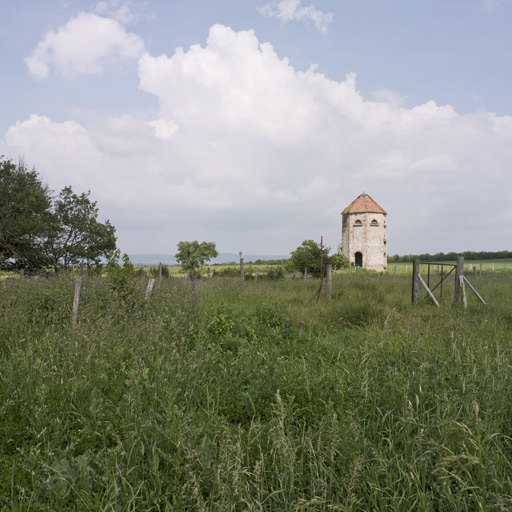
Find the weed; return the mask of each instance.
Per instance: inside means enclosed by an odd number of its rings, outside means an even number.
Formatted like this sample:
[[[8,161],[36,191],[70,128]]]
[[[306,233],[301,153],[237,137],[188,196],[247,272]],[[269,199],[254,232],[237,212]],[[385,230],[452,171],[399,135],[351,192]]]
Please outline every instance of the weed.
[[[0,510],[506,510],[512,508],[510,414],[512,353],[510,341],[511,274],[483,276],[475,285],[488,304],[487,309],[468,296],[469,307],[452,308],[453,291],[446,287],[440,309],[423,300],[417,308],[410,305],[410,276],[336,273],[333,280],[333,300],[311,301],[319,281],[288,278],[276,280],[254,279],[242,284],[238,278],[203,279],[193,287],[187,279],[174,277],[157,282],[150,301],[143,300],[148,278],[134,276],[116,261],[105,275],[84,275],[77,329],[69,329],[74,285],[72,274],[48,278],[4,279],[0,282]]]

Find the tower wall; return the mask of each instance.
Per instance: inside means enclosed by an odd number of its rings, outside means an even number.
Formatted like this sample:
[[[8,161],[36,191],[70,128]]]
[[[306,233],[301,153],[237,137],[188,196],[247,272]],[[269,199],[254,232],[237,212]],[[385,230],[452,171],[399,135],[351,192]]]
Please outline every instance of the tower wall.
[[[383,271],[387,269],[386,224],[386,215],[382,213],[363,212],[365,213],[344,213],[342,216],[342,252],[349,260],[352,264],[356,262],[356,252],[362,253],[362,268]]]

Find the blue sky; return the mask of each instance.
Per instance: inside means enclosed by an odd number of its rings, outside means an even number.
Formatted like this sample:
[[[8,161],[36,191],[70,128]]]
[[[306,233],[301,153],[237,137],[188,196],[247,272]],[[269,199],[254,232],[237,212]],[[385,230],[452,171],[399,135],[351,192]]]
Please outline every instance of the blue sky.
[[[2,4],[3,29],[0,34],[0,53],[4,78],[0,83],[0,153],[35,166],[53,190],[71,184],[76,191],[90,190],[100,207],[100,214],[117,226],[118,246],[126,253],[158,252],[174,254],[179,240],[215,240],[220,251],[286,255],[306,239],[323,239],[334,249],[341,240],[341,211],[364,190],[388,211],[388,245],[390,254],[467,250],[509,250],[512,233],[512,191],[510,175],[512,151],[512,0],[357,0],[215,0],[125,2],[118,0],[94,1],[52,1],[20,0]]]

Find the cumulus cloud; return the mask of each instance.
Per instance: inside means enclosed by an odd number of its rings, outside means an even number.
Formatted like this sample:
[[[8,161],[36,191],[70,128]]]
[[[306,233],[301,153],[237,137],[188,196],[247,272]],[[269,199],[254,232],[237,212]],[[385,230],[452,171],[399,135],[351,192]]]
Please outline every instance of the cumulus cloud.
[[[450,105],[439,105],[433,101],[407,108],[400,97],[388,91],[376,96],[379,101],[369,101],[358,90],[354,72],[341,81],[333,80],[313,69],[297,72],[286,59],[278,56],[270,44],[260,42],[253,31],[236,31],[221,25],[212,26],[205,46],[196,45],[159,56],[142,55],[138,70],[141,90],[155,96],[160,108],[150,116],[124,116],[58,123],[40,115],[12,125],[0,146],[0,154],[24,155],[46,173],[52,187],[78,183],[80,190],[92,189],[103,201],[102,213],[116,225],[122,250],[137,252],[172,251],[180,239],[216,240],[220,250],[262,254],[287,254],[305,239],[321,237],[333,248],[339,244],[342,210],[364,189],[389,212],[388,229],[389,251],[402,253],[473,249],[503,250],[502,240],[512,238],[512,229],[504,221],[512,216],[509,166],[512,156],[512,118],[483,112],[460,116]]]
[[[279,19],[282,23],[286,23],[294,21],[299,22],[312,22],[317,30],[326,35],[333,20],[333,14],[329,12],[325,13],[315,8],[314,5],[304,6],[301,5],[301,0],[282,0],[278,1],[274,0],[257,9],[261,14],[268,17]]]
[[[177,128],[200,124],[204,129],[233,131],[263,138],[275,145],[288,146],[314,139],[328,129],[331,134],[343,134],[346,129],[354,133],[354,128],[378,134],[388,133],[390,128],[405,136],[427,125],[444,125],[457,116],[451,106],[438,106],[434,101],[410,109],[398,108],[394,102],[377,102],[365,101],[356,88],[356,76],[351,72],[342,83],[332,80],[312,68],[305,72],[296,72],[286,58],[279,58],[269,43],[260,43],[252,30],[236,32],[222,25],[216,25],[211,28],[205,49],[196,44],[187,51],[180,48],[170,57],[163,55],[156,57],[146,54],[139,61],[140,88],[159,98],[161,120],[174,123]]]
[[[407,97],[398,92],[387,89],[381,89],[373,93],[374,100],[385,102],[398,107],[402,107],[406,105]]]
[[[113,19],[102,17],[92,13],[81,12],[56,31],[50,31],[45,34],[33,52],[25,61],[31,75],[37,79],[44,79],[48,77],[51,69],[65,78],[70,79],[79,74],[102,74],[107,66],[120,62],[139,58],[144,50],[144,44],[141,38],[135,34],[127,32],[123,25]]]
[[[86,145],[88,137],[86,130],[80,125],[73,121],[68,121],[61,123],[54,123],[46,116],[41,116],[33,113],[26,121],[18,122],[14,125],[10,127],[6,133],[6,141],[9,145],[14,146],[25,147],[31,144],[36,143],[35,149],[54,143],[59,139],[59,150],[63,153],[68,153],[72,154],[79,148]]]
[[[308,132],[315,121],[315,100],[308,92],[308,79],[304,74],[297,75],[286,59],[279,59],[269,43],[260,44],[253,31],[236,32],[221,25],[211,27],[206,49],[194,44],[188,52],[179,48],[171,58],[164,55],[155,58],[146,53],[139,61],[140,88],[158,97],[163,118],[184,126],[200,118],[202,126],[217,129],[228,129],[266,137],[277,143],[296,140]]]

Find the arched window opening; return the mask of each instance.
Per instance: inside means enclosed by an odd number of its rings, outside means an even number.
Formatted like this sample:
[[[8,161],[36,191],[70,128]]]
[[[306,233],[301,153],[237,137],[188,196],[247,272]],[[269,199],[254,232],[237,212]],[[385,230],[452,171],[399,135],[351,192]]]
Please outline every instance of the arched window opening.
[[[355,266],[358,267],[362,267],[363,265],[363,256],[361,252],[356,252],[355,255]]]
[[[372,220],[370,225],[375,227],[379,227],[377,226],[379,225],[377,220],[373,219],[375,220]]]
[[[361,227],[362,225],[362,221],[360,220],[356,220],[354,223],[354,227]]]

